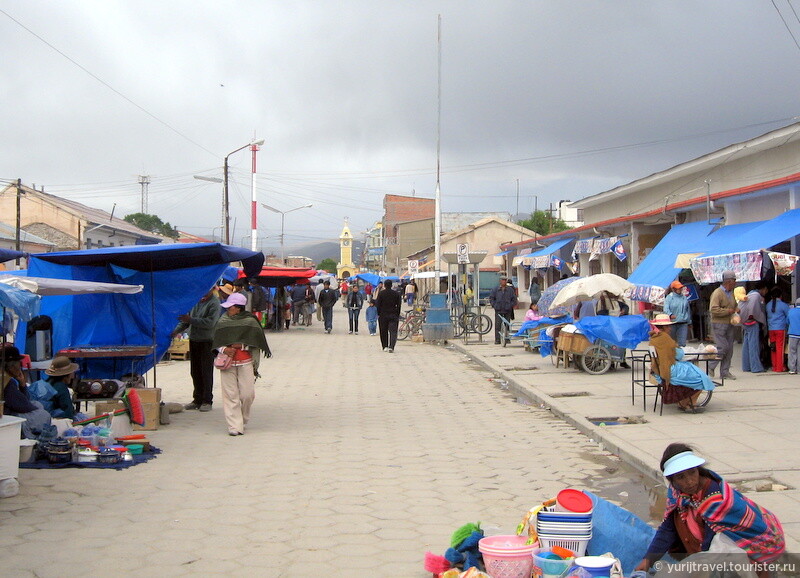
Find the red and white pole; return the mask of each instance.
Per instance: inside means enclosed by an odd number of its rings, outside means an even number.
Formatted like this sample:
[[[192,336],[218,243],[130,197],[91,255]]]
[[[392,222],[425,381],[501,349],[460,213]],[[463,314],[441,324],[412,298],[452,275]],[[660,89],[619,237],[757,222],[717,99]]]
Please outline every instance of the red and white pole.
[[[256,154],[259,149],[257,144],[251,144],[252,158],[251,197],[251,251],[257,251],[257,206],[256,183]]]

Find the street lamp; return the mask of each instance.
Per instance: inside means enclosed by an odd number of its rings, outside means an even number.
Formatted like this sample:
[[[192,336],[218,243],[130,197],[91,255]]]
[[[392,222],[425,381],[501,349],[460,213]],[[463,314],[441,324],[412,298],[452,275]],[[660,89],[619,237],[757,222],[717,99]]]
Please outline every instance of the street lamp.
[[[284,244],[284,220],[285,214],[298,210],[312,207],[312,204],[308,204],[291,209],[286,211],[282,211],[265,204],[261,203],[263,207],[273,212],[281,214],[281,232],[280,236],[281,254],[281,263],[285,265]]]
[[[243,146],[236,149],[224,157],[223,191],[223,222],[225,241],[226,244],[230,244],[230,238],[229,223],[230,219],[229,210],[228,177],[228,158],[237,152],[249,147],[256,147],[261,145],[265,142],[263,138],[259,140],[251,142]],[[253,198],[255,195],[255,191],[253,191]]]

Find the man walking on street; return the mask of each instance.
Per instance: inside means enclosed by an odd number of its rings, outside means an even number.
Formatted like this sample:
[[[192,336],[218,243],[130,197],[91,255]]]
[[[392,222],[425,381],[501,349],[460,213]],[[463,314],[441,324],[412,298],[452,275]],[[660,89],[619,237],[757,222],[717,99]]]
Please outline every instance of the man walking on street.
[[[332,324],[333,308],[338,298],[337,292],[330,288],[330,281],[325,280],[323,284],[323,290],[319,293],[318,305],[322,310],[325,332],[330,334],[332,330]]]
[[[513,311],[517,303],[517,297],[514,288],[508,285],[508,280],[504,277],[500,279],[500,285],[494,288],[490,294],[489,300],[495,312],[495,344],[501,344],[502,318],[509,322],[513,319]]]
[[[324,287],[323,283],[320,279],[316,285],[314,289],[314,293],[315,301],[317,302],[316,315],[318,321],[323,321],[322,314],[322,310],[319,304],[319,296]]]
[[[402,300],[400,294],[391,290],[392,284],[392,280],[384,280],[384,289],[380,291],[375,299],[375,304],[378,314],[378,320],[381,345],[385,352],[393,353],[396,342],[401,309],[401,304]]]
[[[731,323],[731,319],[736,310],[736,302],[732,293],[736,283],[736,274],[732,271],[724,271],[722,275],[722,284],[712,292],[709,303],[712,331],[720,360],[709,363],[709,375],[713,376],[717,366],[720,365],[720,376],[726,379],[737,379],[730,372],[730,366],[733,352],[734,332],[734,327]]]
[[[349,334],[358,334],[358,327],[360,312],[363,306],[364,300],[363,294],[359,291],[357,286],[354,283],[351,287],[346,299],[349,319]]]
[[[220,301],[212,288],[188,313],[178,317],[179,322],[171,334],[172,338],[182,333],[188,328],[189,342],[190,372],[193,383],[193,401],[184,407],[188,410],[198,409],[202,412],[211,411],[213,400],[213,372],[214,374],[212,343],[215,325],[221,313]]]

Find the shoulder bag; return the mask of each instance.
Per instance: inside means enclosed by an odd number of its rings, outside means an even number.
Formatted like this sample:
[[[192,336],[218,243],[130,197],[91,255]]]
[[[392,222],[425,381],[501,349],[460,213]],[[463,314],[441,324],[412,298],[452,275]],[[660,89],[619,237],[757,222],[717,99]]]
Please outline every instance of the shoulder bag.
[[[221,370],[225,370],[229,369],[232,365],[233,357],[226,354],[220,351],[214,359],[214,366]]]

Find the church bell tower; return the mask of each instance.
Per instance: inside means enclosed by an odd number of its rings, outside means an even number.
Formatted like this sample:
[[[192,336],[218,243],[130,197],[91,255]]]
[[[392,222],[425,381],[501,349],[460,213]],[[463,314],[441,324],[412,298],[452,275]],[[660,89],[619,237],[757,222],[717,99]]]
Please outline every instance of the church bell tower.
[[[340,259],[337,268],[337,275],[340,279],[349,277],[358,273],[352,257],[352,253],[353,237],[348,224],[348,219],[346,218],[339,238],[340,242]]]

